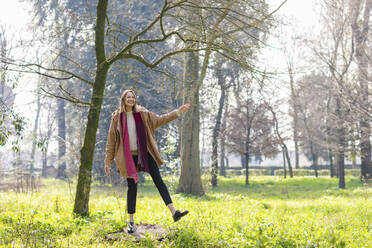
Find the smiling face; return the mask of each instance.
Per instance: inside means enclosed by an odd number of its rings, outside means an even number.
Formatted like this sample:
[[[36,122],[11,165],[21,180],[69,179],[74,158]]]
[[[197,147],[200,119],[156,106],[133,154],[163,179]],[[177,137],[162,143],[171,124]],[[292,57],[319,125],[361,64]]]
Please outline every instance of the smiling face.
[[[126,110],[127,111],[132,111],[134,106],[135,106],[136,102],[136,96],[132,93],[134,92],[128,92],[124,97],[124,102]]]

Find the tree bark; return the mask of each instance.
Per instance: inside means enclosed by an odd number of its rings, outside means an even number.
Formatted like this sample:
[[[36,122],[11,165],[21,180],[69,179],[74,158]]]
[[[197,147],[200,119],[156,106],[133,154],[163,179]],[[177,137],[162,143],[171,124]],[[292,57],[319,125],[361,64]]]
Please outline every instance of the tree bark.
[[[247,138],[245,146],[245,177],[245,184],[248,185],[249,185],[249,152],[250,138],[251,130],[249,127],[247,130]]]
[[[352,28],[355,40],[355,55],[358,67],[359,95],[361,104],[363,104],[364,110],[369,114],[369,100],[368,59],[366,49],[367,44],[366,44],[369,33],[370,26],[369,25],[370,13],[372,6],[372,0],[365,0],[365,6],[363,6],[362,1],[356,1],[354,6],[355,10],[353,19]],[[360,139],[361,168],[361,179],[368,179],[372,178],[371,144],[370,140],[371,132],[371,126],[368,117],[363,113],[359,113]],[[361,24],[358,25],[360,22],[358,17],[362,9],[364,9],[363,18]]]
[[[93,157],[96,137],[96,133],[98,128],[99,117],[101,108],[104,90],[106,78],[109,67],[107,64],[97,69],[93,90],[91,101],[91,105],[89,108],[87,125],[84,138],[84,142],[80,152],[81,153],[80,164],[78,175],[78,180],[76,196],[75,198],[74,213],[80,215],[85,216],[89,214],[89,199],[90,189],[92,178],[92,171]]]
[[[66,133],[65,112],[65,101],[61,99],[57,99],[57,110],[58,130],[58,167],[57,178],[61,179],[65,179],[66,177],[66,156],[65,158],[66,152]]]
[[[95,29],[95,46],[97,66],[90,105],[88,114],[88,118],[83,145],[80,152],[81,153],[80,164],[78,175],[78,180],[75,201],[73,213],[78,215],[85,216],[89,214],[89,201],[90,189],[92,178],[92,172],[93,156],[98,125],[104,90],[105,87],[107,74],[110,66],[106,61],[106,58],[104,46],[105,24],[106,13],[108,0],[99,0],[97,6],[97,17]]]
[[[336,101],[336,115],[338,119],[337,122],[336,134],[337,136],[337,144],[336,161],[336,165],[338,169],[339,183],[339,188],[345,189],[344,166],[345,135],[345,130],[343,121],[342,110],[341,101],[339,97],[340,96],[337,96]]]
[[[293,139],[295,147],[295,168],[298,169],[299,167],[299,150],[298,139],[299,141],[298,132],[298,109],[297,105],[298,105],[297,101],[297,97],[294,86],[294,81],[292,69],[291,67],[288,67],[290,79],[291,96],[293,113]]]
[[[329,95],[327,100],[326,109],[326,140],[328,156],[330,167],[330,176],[331,178],[335,176],[335,173],[333,161],[333,152],[331,146],[331,135],[330,116],[330,109],[331,95],[331,90],[329,90]]]
[[[275,111],[273,110],[271,106],[268,105],[268,107],[271,112],[273,116],[274,128],[274,130],[277,136],[279,141],[281,144],[283,151],[283,155],[285,155],[287,159],[288,163],[289,173],[290,171],[290,175],[291,179],[293,176],[293,172],[289,155],[287,146],[283,140],[279,131],[279,127],[278,122]],[[286,174],[286,171],[285,172]]]
[[[221,95],[219,100],[219,104],[218,111],[216,118],[216,123],[213,129],[212,138],[212,160],[211,183],[213,187],[217,186],[218,163],[218,139],[220,131],[221,122],[223,109],[225,98],[226,92],[226,88],[224,82],[223,83],[224,80],[220,66],[217,66],[217,73],[216,73],[219,86],[220,86],[221,91]]]
[[[282,150],[283,163],[284,177],[285,179],[287,176],[286,163],[286,159],[285,155],[284,146]]]
[[[331,148],[328,149],[328,154],[330,166],[330,176],[331,178],[335,177],[335,173],[333,159],[333,153]]]
[[[177,190],[177,192],[199,195],[204,193],[201,180],[199,141],[200,122],[199,103],[199,91],[197,87],[199,76],[199,55],[195,52],[190,52],[185,54],[185,63],[183,79],[183,102],[185,103],[189,102],[191,105],[190,109],[183,116],[181,126],[181,173]]]
[[[318,155],[315,153],[314,148],[313,142],[309,137],[310,150],[312,158],[312,165],[314,169],[315,178],[316,177],[318,177]]]
[[[293,172],[291,163],[289,154],[288,149],[285,143],[284,144],[284,150],[286,158],[288,163],[288,167],[291,179],[292,177],[293,179]]]
[[[221,135],[221,131],[219,135],[221,144],[221,162],[220,175],[226,177],[226,169],[224,169],[228,167],[228,161],[227,157],[225,153],[225,135]],[[228,109],[228,94],[226,94],[226,102],[224,108],[224,112],[223,117],[222,124],[221,128],[223,132],[226,130],[227,121]],[[226,159],[226,163],[225,161]]]

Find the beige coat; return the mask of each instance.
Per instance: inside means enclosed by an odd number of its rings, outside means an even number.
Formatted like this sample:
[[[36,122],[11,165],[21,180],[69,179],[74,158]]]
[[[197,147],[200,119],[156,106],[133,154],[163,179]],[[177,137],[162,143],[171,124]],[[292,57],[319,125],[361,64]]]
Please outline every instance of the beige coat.
[[[108,166],[112,165],[115,159],[118,169],[121,175],[126,178],[127,174],[126,165],[124,155],[124,151],[122,130],[120,118],[120,112],[118,108],[117,110],[113,112],[108,135],[106,147],[106,154],[104,162]],[[157,128],[170,122],[178,117],[177,111],[175,110],[169,113],[162,115],[158,115],[154,113],[149,111],[143,107],[136,105],[136,111],[140,112],[144,125],[146,133],[146,142],[148,151],[154,159],[157,165],[159,166],[164,163],[160,156],[155,138],[155,134],[154,133]]]

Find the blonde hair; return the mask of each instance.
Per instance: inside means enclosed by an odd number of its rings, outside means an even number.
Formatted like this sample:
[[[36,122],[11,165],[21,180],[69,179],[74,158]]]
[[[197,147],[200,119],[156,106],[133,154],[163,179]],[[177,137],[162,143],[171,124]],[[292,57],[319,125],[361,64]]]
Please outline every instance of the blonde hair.
[[[120,99],[119,110],[120,108],[120,113],[127,111],[125,109],[125,98],[128,93],[131,92],[134,96],[136,100],[135,105],[133,107],[133,111],[137,110],[136,109],[137,99],[137,97],[133,90],[125,90],[122,94]]]

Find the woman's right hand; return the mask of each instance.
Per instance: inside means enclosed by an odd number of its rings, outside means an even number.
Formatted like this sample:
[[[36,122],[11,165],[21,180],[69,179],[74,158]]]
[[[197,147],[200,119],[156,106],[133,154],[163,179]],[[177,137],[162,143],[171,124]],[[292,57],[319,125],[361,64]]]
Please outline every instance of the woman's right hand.
[[[107,165],[105,165],[104,168],[106,175],[109,175],[110,171],[109,166]]]

